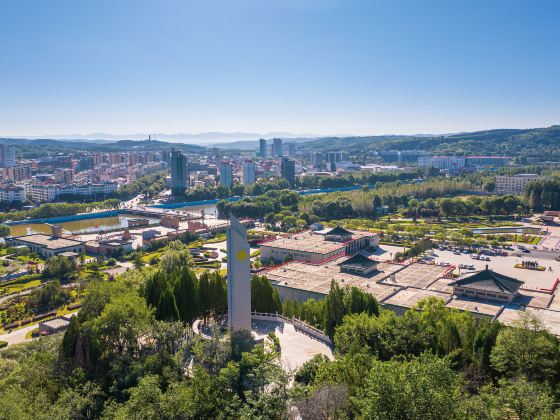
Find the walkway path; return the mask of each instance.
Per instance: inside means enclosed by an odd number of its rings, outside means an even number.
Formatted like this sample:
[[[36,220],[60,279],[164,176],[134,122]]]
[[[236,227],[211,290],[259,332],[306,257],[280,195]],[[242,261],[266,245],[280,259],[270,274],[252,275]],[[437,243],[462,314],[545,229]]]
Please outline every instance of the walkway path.
[[[252,320],[252,329],[260,334],[267,334],[273,331],[279,340],[281,351],[281,364],[285,371],[294,371],[317,354],[322,354],[333,360],[333,353],[331,348],[327,345],[301,332],[297,331],[293,325],[289,323],[270,321],[258,321]]]
[[[0,341],[6,341],[10,345],[22,343],[26,341],[31,341],[31,337],[26,339],[26,334],[30,331],[38,328],[38,324],[33,324],[11,332],[0,335]]]

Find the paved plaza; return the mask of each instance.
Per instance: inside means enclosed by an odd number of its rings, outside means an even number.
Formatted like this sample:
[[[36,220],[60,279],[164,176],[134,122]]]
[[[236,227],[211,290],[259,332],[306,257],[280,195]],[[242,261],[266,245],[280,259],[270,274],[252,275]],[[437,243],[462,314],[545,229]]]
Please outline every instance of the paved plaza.
[[[388,285],[406,287],[412,287],[422,289],[426,288],[444,276],[447,272],[451,270],[449,267],[427,264],[411,264],[396,272],[392,275],[382,280],[382,283]]]
[[[524,288],[537,289],[548,289],[552,288],[556,280],[560,275],[560,262],[554,260],[533,258],[530,253],[527,254],[523,253],[521,257],[515,256],[490,256],[490,261],[483,261],[472,259],[470,254],[464,254],[456,255],[450,251],[435,250],[435,263],[449,263],[457,267],[461,264],[469,265],[473,265],[476,270],[455,269],[456,274],[482,270],[488,265],[489,268],[504,275],[512,277],[525,282]],[[546,267],[546,271],[542,271],[528,270],[515,268],[515,264],[519,264],[523,261],[536,261],[541,265]],[[547,270],[550,266],[552,271]]]
[[[252,320],[252,329],[260,335],[265,335],[273,332],[279,338],[281,353],[281,364],[284,370],[289,371],[294,371],[306,362],[316,355],[321,354],[326,355],[329,359],[333,359],[333,353],[331,348],[327,345],[301,332],[297,331],[293,325],[287,322],[265,321],[258,321]]]

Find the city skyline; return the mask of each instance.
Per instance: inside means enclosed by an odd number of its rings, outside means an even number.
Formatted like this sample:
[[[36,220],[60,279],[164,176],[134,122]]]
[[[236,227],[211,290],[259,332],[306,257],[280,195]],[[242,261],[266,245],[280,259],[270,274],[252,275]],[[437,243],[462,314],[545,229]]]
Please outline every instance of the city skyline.
[[[527,128],[557,125],[560,112],[560,82],[555,74],[560,60],[553,52],[560,33],[555,21],[560,5],[548,0],[536,6],[520,1],[473,2],[456,4],[442,2],[290,1],[274,4],[253,1],[200,3],[192,2],[72,2],[61,0],[47,3],[37,1],[3,4],[0,19],[6,34],[0,47],[0,76],[4,83],[0,104],[0,136],[49,136],[106,132],[123,137],[130,133],[276,132],[307,133],[318,136],[329,135],[437,134],[499,128]]]

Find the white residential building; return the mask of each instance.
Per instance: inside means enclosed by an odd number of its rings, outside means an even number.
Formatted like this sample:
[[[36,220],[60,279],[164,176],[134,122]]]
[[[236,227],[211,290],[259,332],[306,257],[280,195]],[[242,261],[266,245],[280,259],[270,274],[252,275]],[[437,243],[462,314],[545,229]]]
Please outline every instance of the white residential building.
[[[524,193],[524,189],[528,182],[535,180],[541,179],[542,177],[536,174],[519,174],[511,176],[496,176],[496,183],[495,192],[498,194],[508,194],[519,195]]]
[[[35,184],[31,186],[31,196],[34,202],[48,202],[53,201],[62,195],[78,195],[87,196],[99,194],[107,195],[113,193],[117,190],[117,183],[113,182],[102,182],[104,183],[86,184],[71,184],[67,185],[55,184]]]
[[[18,201],[22,202],[26,200],[26,192],[24,187],[20,186],[7,185],[0,187],[0,201],[7,202]]]
[[[230,189],[233,184],[233,168],[231,163],[226,161],[221,161],[218,167],[218,168],[220,176],[219,183],[224,186]]]
[[[464,168],[466,165],[466,161],[465,157],[449,156],[428,156],[424,157],[418,157],[418,165],[426,167],[434,167],[434,168],[447,170]]]

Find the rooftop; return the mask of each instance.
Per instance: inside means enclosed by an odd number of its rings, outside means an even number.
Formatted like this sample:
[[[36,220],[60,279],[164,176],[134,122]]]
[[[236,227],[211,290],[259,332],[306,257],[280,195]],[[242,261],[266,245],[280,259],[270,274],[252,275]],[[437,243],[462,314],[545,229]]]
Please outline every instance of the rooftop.
[[[68,319],[62,318],[56,318],[51,320],[43,322],[41,324],[49,327],[55,329],[63,328],[67,326],[69,323]]]
[[[27,235],[15,237],[10,238],[20,241],[44,247],[48,249],[58,249],[81,245],[82,242],[70,239],[55,237],[43,234],[30,234],[32,235]]]
[[[436,291],[449,294],[453,294],[453,288],[448,285],[454,281],[455,280],[446,278],[442,278],[437,280],[428,286],[427,289],[428,290]]]
[[[411,264],[394,274],[394,280],[392,277],[384,279],[382,283],[406,287],[413,287],[419,289],[424,289],[426,288],[444,276],[450,269],[450,267],[430,264],[415,263],[417,264]]]
[[[526,308],[526,312],[534,315],[541,320],[550,333],[560,336],[560,312],[550,310],[542,309]],[[511,325],[522,315],[523,311],[512,308],[506,308],[497,319],[500,322],[506,325]]]
[[[268,242],[262,243],[262,246],[314,253],[322,254],[326,254],[345,247],[345,243],[338,242],[325,241],[323,234],[314,233],[310,231],[300,233],[287,236]],[[378,233],[359,231],[352,231],[352,239],[357,239],[369,236],[374,236]]]
[[[514,303],[520,305],[535,308],[545,309],[548,308],[554,296],[554,295],[547,293],[522,289],[519,293],[515,298]]]
[[[490,317],[496,316],[499,312],[502,306],[502,304],[486,301],[477,300],[471,299],[460,298],[456,298],[449,301],[445,306],[449,308],[454,308],[458,309],[462,311],[470,312],[474,314],[478,314]]]
[[[265,273],[266,277],[272,282],[281,286],[323,294],[328,294],[330,287],[331,280],[336,280],[341,287],[348,286],[355,286],[374,295],[378,300],[382,300],[400,288],[397,286],[378,284],[380,280],[388,276],[398,270],[403,269],[400,265],[382,262],[377,265],[377,271],[371,277],[366,277],[340,271],[338,264],[346,259],[346,256],[321,265],[314,265],[297,262],[291,262],[278,267]]]
[[[326,235],[343,236],[347,236],[349,237],[353,235],[353,233],[339,226],[336,226],[336,227],[323,234]]]
[[[81,254],[71,251],[67,251],[59,254],[59,255],[64,257],[71,258],[79,257],[80,255]]]
[[[368,269],[375,266],[379,263],[367,257],[360,253],[356,253],[356,254],[349,258],[337,264],[340,266],[345,267],[359,269]]]
[[[438,298],[446,302],[451,298],[451,295],[440,292],[410,288],[408,289],[404,289],[400,291],[383,302],[383,304],[397,306],[405,308],[411,308],[415,305],[421,300],[429,297],[433,297]]]
[[[524,282],[511,277],[500,274],[491,270],[487,266],[486,269],[478,272],[466,274],[460,277],[454,282],[449,285],[452,286],[457,286],[465,288],[489,291],[498,293],[515,294],[524,283]]]

